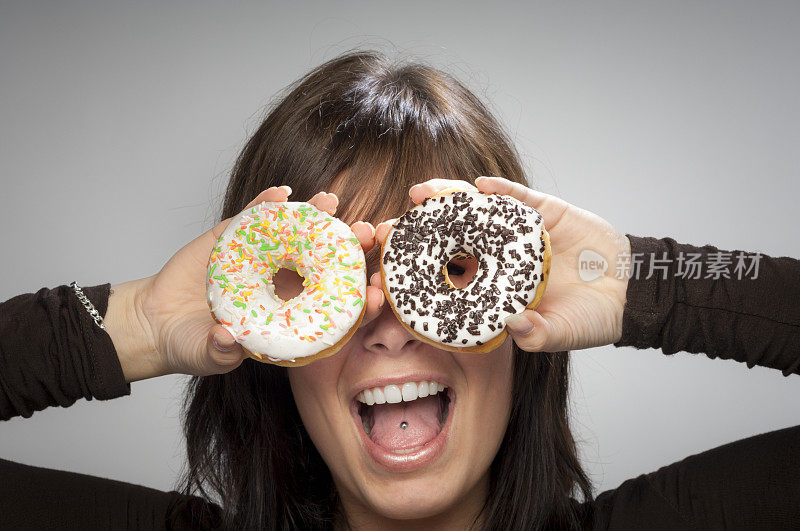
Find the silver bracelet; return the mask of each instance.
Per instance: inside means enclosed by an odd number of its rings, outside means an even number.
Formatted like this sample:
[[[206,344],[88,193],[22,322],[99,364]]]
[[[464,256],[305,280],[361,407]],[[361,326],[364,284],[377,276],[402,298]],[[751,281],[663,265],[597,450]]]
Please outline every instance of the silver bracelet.
[[[72,287],[77,297],[86,309],[99,328],[105,330],[105,326],[102,317],[91,302],[86,296],[81,288],[74,281],[68,285]]]

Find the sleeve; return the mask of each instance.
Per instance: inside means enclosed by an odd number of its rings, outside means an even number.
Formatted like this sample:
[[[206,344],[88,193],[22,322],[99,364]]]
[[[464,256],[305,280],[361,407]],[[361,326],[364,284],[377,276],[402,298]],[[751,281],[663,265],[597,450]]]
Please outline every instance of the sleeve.
[[[97,326],[69,286],[61,286],[54,289],[43,289],[34,294],[20,295],[0,304],[0,417],[4,420],[17,416],[29,417],[36,411],[55,405],[70,406],[79,398],[106,400],[130,394],[130,385],[125,380],[114,346],[108,334]],[[105,478],[32,466],[0,459],[0,529],[175,529],[216,529],[220,527],[220,507],[201,498],[173,491],[167,492]],[[110,284],[82,289],[100,314],[105,316],[110,290]]]
[[[71,529],[91,530],[96,529],[163,529],[178,530],[219,529],[221,525],[221,512],[220,507],[197,496],[184,495],[176,491],[166,492],[146,487],[99,477],[32,466],[0,459],[0,520],[0,529],[30,530]]]
[[[80,398],[106,400],[130,394],[130,384],[126,382],[116,351],[109,335],[97,326],[69,286],[61,286],[54,289],[42,289],[34,294],[20,295],[0,304],[0,419],[7,420],[15,416],[30,417],[36,411],[55,405],[68,407]],[[105,315],[110,291],[110,284],[84,288],[84,292],[101,315]]]
[[[722,251],[710,245],[699,247],[679,243],[670,238],[639,237],[628,234],[631,245],[631,275],[626,293],[622,337],[614,346],[632,346],[638,348],[661,348],[666,355],[678,352],[704,353],[711,358],[732,359],[746,364],[750,368],[757,365],[781,370],[783,375],[800,374],[800,261],[789,257],[776,257],[740,251]]]
[[[739,251],[722,251],[710,245],[699,247],[678,243],[670,238],[644,238],[630,235],[632,276],[627,288],[622,337],[614,346],[633,346],[637,348],[660,348],[666,355],[677,352],[704,353],[711,358],[733,359],[752,367],[756,365],[782,370],[783,375],[800,374],[800,261],[786,257],[777,258]],[[592,503],[593,529],[795,529],[800,521],[800,425],[739,440],[692,456],[622,483],[618,488],[601,493]]]

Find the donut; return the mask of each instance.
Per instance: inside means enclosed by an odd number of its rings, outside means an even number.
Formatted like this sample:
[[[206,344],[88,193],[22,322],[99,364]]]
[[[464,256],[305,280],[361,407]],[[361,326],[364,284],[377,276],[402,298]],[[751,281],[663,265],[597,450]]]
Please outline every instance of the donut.
[[[366,304],[366,268],[364,252],[357,238],[345,223],[305,202],[264,202],[242,212],[230,221],[212,250],[207,267],[207,301],[213,318],[227,329],[250,357],[258,361],[285,366],[301,366],[334,354],[348,341],[362,320]],[[294,270],[304,278],[302,293],[285,302],[276,295],[273,280],[275,274],[282,268]]]
[[[543,297],[550,268],[550,245],[541,214],[533,208],[510,196],[449,189],[425,200],[398,218],[385,239],[381,251],[381,278],[387,300],[398,319],[413,336],[424,342],[448,351],[486,353],[500,346],[506,337],[505,318],[528,308],[535,308]],[[463,288],[456,288],[449,278],[447,268],[450,260],[473,256],[477,263],[477,271],[471,282]]]

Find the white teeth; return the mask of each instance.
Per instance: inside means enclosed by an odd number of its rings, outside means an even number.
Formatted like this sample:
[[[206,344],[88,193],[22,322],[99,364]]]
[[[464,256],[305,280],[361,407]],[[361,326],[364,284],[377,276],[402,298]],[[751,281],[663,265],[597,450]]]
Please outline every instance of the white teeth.
[[[375,399],[371,390],[370,389],[366,389],[361,393],[363,393],[364,401],[367,405],[371,405],[375,404]]]
[[[400,390],[397,385],[387,385],[384,389],[384,393],[386,398],[386,402],[391,404],[401,402],[403,398]]]
[[[429,394],[429,387],[428,382],[424,381],[420,381],[418,385],[418,397],[421,398],[427,397]]]
[[[377,404],[407,402],[433,395],[446,389],[444,385],[438,382],[432,380],[430,381],[410,382],[405,382],[401,384],[391,384],[384,387],[377,387],[365,389],[357,394],[356,400],[371,406]]]
[[[386,403],[386,399],[383,390],[377,387],[372,389],[373,396],[374,398],[375,404],[382,404]]]
[[[402,400],[407,402],[414,400],[419,397],[418,396],[417,384],[413,382],[408,382],[403,384],[402,389]]]

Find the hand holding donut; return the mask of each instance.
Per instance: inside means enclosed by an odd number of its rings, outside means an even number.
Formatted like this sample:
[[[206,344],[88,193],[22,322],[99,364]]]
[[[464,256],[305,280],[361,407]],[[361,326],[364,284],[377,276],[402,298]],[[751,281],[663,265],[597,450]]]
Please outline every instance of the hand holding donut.
[[[535,191],[520,184],[498,177],[481,177],[476,180],[477,191],[489,194],[496,193],[513,197],[534,208],[543,216],[545,229],[549,232],[551,251],[551,265],[545,296],[535,310],[525,310],[508,318],[506,322],[509,333],[523,350],[552,352],[564,350],[585,348],[613,343],[621,337],[623,311],[628,280],[615,278],[613,270],[607,270],[604,276],[591,282],[585,282],[578,277],[578,255],[585,249],[590,249],[604,256],[609,263],[614,263],[618,254],[630,252],[630,244],[627,238],[599,216],[574,206],[556,197]],[[412,187],[408,193],[416,204],[446,189],[455,187],[464,190],[476,190],[475,186],[463,181],[433,179]],[[376,227],[376,241],[384,241],[394,221],[389,219]]]
[[[179,250],[155,276],[114,286],[105,321],[121,362],[126,378],[128,382],[171,373],[205,375],[229,372],[240,365],[246,355],[228,331],[214,320],[210,314],[206,296],[206,268],[211,250],[231,220],[226,219]],[[366,307],[362,326],[379,314],[383,298],[382,292],[373,286],[368,286],[366,292]],[[291,189],[286,185],[265,190],[249,204],[250,208],[264,201],[279,202],[287,201]],[[374,230],[369,223],[357,222],[351,228],[366,252],[374,245]],[[336,195],[320,192],[308,202],[324,212],[334,215],[338,202]]]

